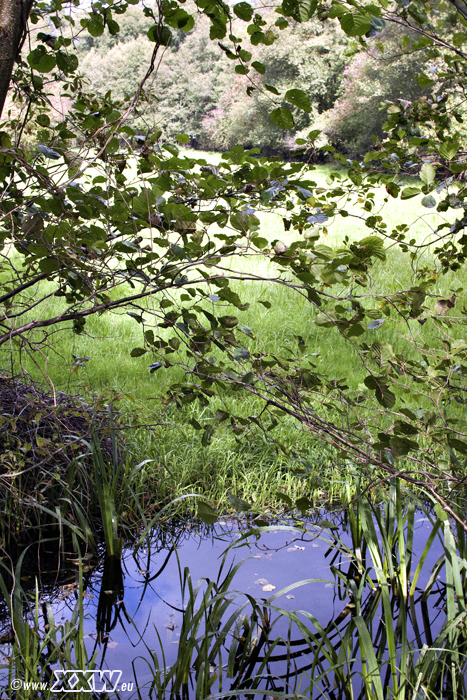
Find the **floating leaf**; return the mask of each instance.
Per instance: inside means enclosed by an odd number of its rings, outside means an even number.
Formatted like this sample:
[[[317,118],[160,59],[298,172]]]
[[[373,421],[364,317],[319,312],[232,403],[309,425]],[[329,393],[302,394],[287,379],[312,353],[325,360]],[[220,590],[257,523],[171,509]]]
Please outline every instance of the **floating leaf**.
[[[218,518],[216,511],[208,504],[202,501],[198,502],[197,512],[198,516],[201,520],[207,524],[213,524],[217,522]]]
[[[333,523],[332,521],[326,520],[321,520],[316,523],[317,527],[323,528],[331,530],[337,530],[338,526]]]
[[[233,508],[238,511],[246,512],[251,510],[252,506],[245,501],[230,493],[226,495]]]

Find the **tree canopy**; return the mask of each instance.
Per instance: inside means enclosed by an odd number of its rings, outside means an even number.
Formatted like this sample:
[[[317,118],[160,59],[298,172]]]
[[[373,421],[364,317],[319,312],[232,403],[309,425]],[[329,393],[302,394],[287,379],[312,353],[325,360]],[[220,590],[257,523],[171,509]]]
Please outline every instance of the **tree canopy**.
[[[135,91],[90,89],[80,69],[81,44],[105,37],[110,57],[132,2],[61,3],[0,1],[0,109],[8,102],[0,126],[1,296],[0,345],[6,357],[53,352],[55,334],[69,328],[83,334],[89,316],[125,312],[141,327],[141,344],[128,350],[134,358],[146,355],[151,372],[177,364],[185,369],[185,381],[174,383],[165,399],[181,406],[197,401],[208,407],[214,395],[245,391],[264,400],[264,411],[247,419],[228,410],[217,410],[213,421],[193,424],[208,445],[217,423],[229,424],[238,437],[252,423],[272,437],[279,419],[286,413],[328,445],[332,458],[357,467],[377,481],[384,474],[402,473],[407,480],[422,485],[452,514],[447,498],[437,493],[440,479],[461,489],[467,445],[463,419],[467,344],[462,336],[465,314],[455,276],[467,257],[463,107],[466,69],[467,7],[461,0],[425,3],[418,0],[330,2],[285,0],[272,10],[253,3],[200,0],[192,6],[170,0],[143,7],[149,28],[135,39],[133,57],[146,56]],[[359,62],[353,66],[363,78],[360,96],[342,94],[342,119],[359,118],[345,113],[345,100],[360,99],[363,109],[377,77],[369,66],[370,54],[385,56],[384,31],[404,59],[408,75],[424,66],[418,75],[419,97],[407,101],[401,85],[384,105],[383,131],[362,159],[349,160],[329,144],[319,147],[320,130],[313,127],[311,78],[295,70],[274,73],[275,85],[262,80],[268,68],[288,53],[289,43],[316,31],[316,21],[341,29]],[[185,132],[164,140],[155,118],[159,78],[175,59],[171,43],[188,46],[196,21],[210,25],[206,51],[219,56],[227,80],[240,81],[246,96],[241,118],[251,112],[252,143],[236,144],[234,130],[224,143],[229,148],[217,166],[179,149],[191,139]],[[339,335],[360,360],[362,382],[341,375],[339,366],[317,367],[315,350],[300,333],[281,355],[270,355],[253,344],[254,330],[241,322],[246,305],[232,286],[233,281],[274,283],[294,289],[324,337],[321,352]],[[253,141],[265,123],[279,135],[300,129],[290,161],[261,154]],[[415,217],[428,234],[414,235],[415,222],[392,222],[385,214],[398,201],[413,200],[423,211]],[[394,273],[384,288],[375,284],[374,271],[385,262],[395,270],[401,256],[411,261],[411,279],[398,280]],[[332,155],[337,165],[323,184],[314,174],[317,154]],[[277,237],[271,240],[262,235],[262,213],[278,216]],[[452,297],[439,298],[439,279],[452,274]],[[326,236],[339,222],[341,234],[334,245],[326,245]],[[405,342],[397,347],[382,331],[389,327]],[[59,312],[49,313],[50,299],[62,300]],[[295,454],[298,466],[307,469],[307,455]],[[321,99],[330,97],[325,73]],[[154,123],[143,119],[148,102]]]

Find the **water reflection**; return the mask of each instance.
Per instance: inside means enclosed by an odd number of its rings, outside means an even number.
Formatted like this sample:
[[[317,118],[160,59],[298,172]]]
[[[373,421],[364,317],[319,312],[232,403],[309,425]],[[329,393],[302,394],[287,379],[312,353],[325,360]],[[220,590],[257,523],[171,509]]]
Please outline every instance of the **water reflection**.
[[[382,616],[382,590],[376,578],[356,601],[362,575],[356,559],[352,558],[353,545],[344,514],[335,530],[325,532],[309,523],[304,532],[278,525],[247,534],[236,522],[221,522],[212,527],[184,527],[169,533],[154,532],[150,541],[137,550],[125,548],[122,559],[104,556],[98,565],[84,573],[84,629],[89,659],[96,655],[97,668],[122,669],[122,680],[135,682],[140,698],[167,697],[204,697],[215,692],[226,698],[255,691],[260,694],[293,693],[302,686],[309,687],[308,697],[341,698],[342,684],[363,670],[355,638],[353,658],[349,658],[346,636],[350,620],[357,615],[368,622],[374,647],[382,660],[387,659],[387,617]],[[441,566],[427,596],[424,590],[443,551],[441,539],[429,552],[413,598],[407,643],[418,649],[432,644],[443,627],[446,590]],[[79,594],[76,573],[72,580],[44,589],[57,621],[70,620]],[[433,526],[427,517],[416,518],[412,569],[424,548]],[[396,594],[391,600],[393,628],[399,625],[400,603]],[[390,669],[386,666],[385,684],[391,686]],[[329,673],[337,657],[342,667]],[[168,684],[169,671],[174,674]]]

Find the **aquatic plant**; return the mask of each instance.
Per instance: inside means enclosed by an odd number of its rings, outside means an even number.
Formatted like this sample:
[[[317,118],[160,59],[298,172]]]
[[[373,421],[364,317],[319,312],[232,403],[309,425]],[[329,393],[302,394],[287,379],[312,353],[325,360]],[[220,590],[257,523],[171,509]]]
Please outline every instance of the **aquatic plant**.
[[[145,630],[142,639],[145,650],[133,660],[134,682],[138,697],[162,700],[224,700],[228,698],[272,695],[276,698],[322,698],[328,700],[456,700],[467,697],[465,674],[467,667],[467,547],[462,527],[453,524],[439,508],[437,513],[404,490],[398,480],[392,480],[386,502],[377,505],[362,491],[346,506],[347,535],[329,520],[309,525],[302,537],[319,537],[327,543],[335,612],[327,624],[320,620],[321,612],[311,608],[289,611],[280,607],[280,598],[299,586],[323,584],[323,579],[313,578],[295,582],[268,597],[256,598],[239,590],[234,581],[242,562],[228,568],[226,551],[216,581],[205,578],[194,584],[189,570],[179,567],[182,622],[176,658],[170,664],[160,631]],[[70,622],[56,626],[50,605],[45,604],[47,627],[40,624],[42,602],[37,589],[33,606],[29,605],[20,585],[21,559],[16,567],[11,598],[3,579],[0,585],[8,602],[14,635],[9,666],[10,678],[43,678],[59,656],[63,668],[76,668],[79,662],[91,669],[96,660],[99,637],[88,665],[83,635],[83,575],[81,563],[79,573],[79,598]],[[423,516],[427,538],[418,548],[419,560],[415,555],[416,519]],[[260,534],[265,528],[252,528],[231,546],[239,547]],[[108,633],[113,624],[106,610],[100,609],[98,624]],[[150,672],[151,681],[138,683],[142,674],[141,664]],[[101,585],[104,590],[109,584],[105,575]],[[355,488],[349,484],[349,496]]]

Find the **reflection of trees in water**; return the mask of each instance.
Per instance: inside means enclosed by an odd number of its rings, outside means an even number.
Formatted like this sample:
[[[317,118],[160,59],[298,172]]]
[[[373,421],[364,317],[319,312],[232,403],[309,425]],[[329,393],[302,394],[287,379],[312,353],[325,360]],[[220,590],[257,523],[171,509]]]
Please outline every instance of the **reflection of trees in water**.
[[[331,517],[336,530],[327,530],[328,549],[325,555],[335,578],[335,587],[328,592],[336,613],[323,626],[310,614],[273,610],[269,602],[248,597],[250,604],[227,633],[220,628],[239,604],[218,579],[210,599],[221,589],[225,606],[222,621],[216,617],[216,626],[210,629],[210,617],[217,607],[207,600],[204,620],[196,632],[201,640],[208,629],[211,636],[209,650],[217,646],[217,653],[230,660],[229,690],[238,692],[258,689],[290,692],[298,688],[304,676],[321,677],[315,686],[332,698],[333,683],[337,693],[343,692],[342,677],[355,678],[362,674],[357,627],[353,624],[356,613],[354,594],[360,584],[361,571],[342,546],[341,537],[349,534],[348,514],[342,511],[334,514],[316,512],[309,520],[311,528],[301,534],[294,532],[284,546],[270,547],[258,539],[259,531],[253,527],[242,532],[241,524],[232,521],[214,525],[182,523],[177,527],[154,530],[146,542],[134,549],[134,543],[128,543],[121,560],[116,557],[105,557],[105,551],[101,548],[96,559],[87,558],[83,578],[86,614],[95,617],[96,631],[91,657],[98,651],[98,664],[103,669],[111,632],[117,628],[125,633],[131,650],[143,641],[147,628],[137,629],[133,621],[142,603],[160,596],[157,590],[158,579],[183,543],[196,541],[219,540],[231,549],[245,546],[262,551],[277,551],[295,541],[309,542],[317,538],[317,524]],[[416,650],[426,644],[431,646],[445,618],[446,585],[438,578],[428,594],[421,588],[417,588],[408,615],[409,644]],[[78,597],[78,570],[64,567],[57,572],[57,553],[45,549],[40,560],[41,601],[52,603],[56,620],[70,619]],[[359,614],[370,631],[373,647],[379,650],[382,674],[386,674],[385,683],[391,685],[389,665],[384,668],[387,658],[387,623],[382,612],[382,591],[376,580],[367,579],[364,583],[359,604]],[[124,596],[129,579],[139,594],[132,620],[125,607]],[[401,609],[399,593],[394,588],[391,592],[392,623],[396,630]],[[342,674],[331,671],[330,647],[337,656],[342,648]],[[195,682],[201,667],[195,653],[190,663],[190,682]],[[26,574],[30,578],[20,581],[26,595],[34,590],[35,574]],[[4,634],[10,630],[5,601],[0,601]],[[182,628],[185,623],[186,598],[182,608],[173,608],[183,615]],[[24,604],[25,619],[33,616],[33,609]],[[193,694],[187,686],[181,694],[188,698]],[[43,570],[54,560],[55,569]],[[272,527],[285,522],[275,521]],[[135,630],[138,640],[133,641]]]

